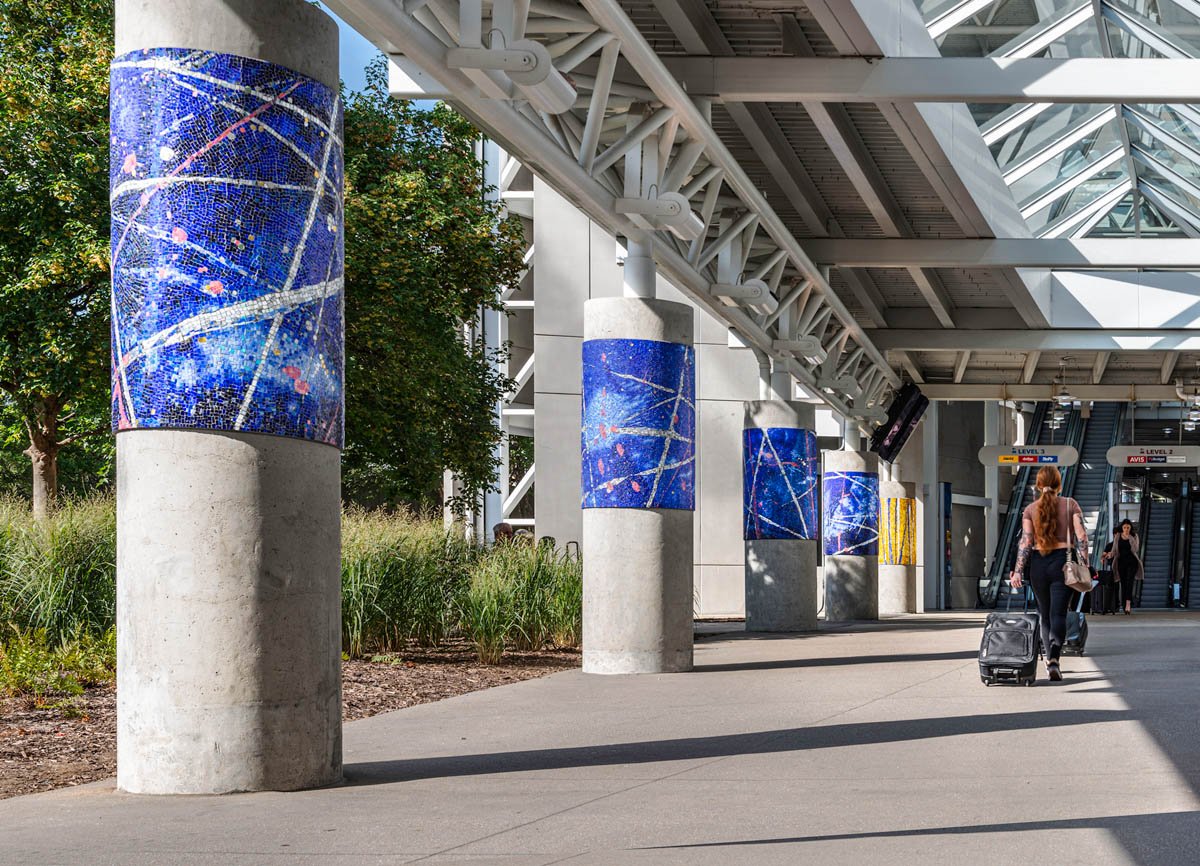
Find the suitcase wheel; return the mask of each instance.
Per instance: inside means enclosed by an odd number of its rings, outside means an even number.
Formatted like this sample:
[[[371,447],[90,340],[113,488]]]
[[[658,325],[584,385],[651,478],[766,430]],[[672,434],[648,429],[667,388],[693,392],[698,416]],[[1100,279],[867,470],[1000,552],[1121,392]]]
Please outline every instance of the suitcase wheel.
[[[1034,679],[1032,678],[1028,678],[1024,680],[1024,685],[1028,687],[1028,686],[1032,686],[1034,683]]]

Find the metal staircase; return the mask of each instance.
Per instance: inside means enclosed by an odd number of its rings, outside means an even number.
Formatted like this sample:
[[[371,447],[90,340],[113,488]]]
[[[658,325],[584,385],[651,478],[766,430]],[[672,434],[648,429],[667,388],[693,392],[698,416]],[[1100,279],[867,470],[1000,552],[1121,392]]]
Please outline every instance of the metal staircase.
[[[1097,545],[1101,553],[1108,538],[1098,535],[1098,529],[1111,537],[1111,489],[1116,477],[1115,469],[1107,464],[1107,450],[1118,443],[1128,403],[1105,402],[1093,404],[1090,417],[1087,421],[1080,450],[1080,462],[1069,477],[1065,492],[1077,500],[1081,509],[1094,561],[1098,562]]]
[[[1175,503],[1170,501],[1152,501],[1149,507],[1147,525],[1144,532],[1141,551],[1145,572],[1145,578],[1142,589],[1141,608],[1164,608],[1168,606],[1175,523]]]

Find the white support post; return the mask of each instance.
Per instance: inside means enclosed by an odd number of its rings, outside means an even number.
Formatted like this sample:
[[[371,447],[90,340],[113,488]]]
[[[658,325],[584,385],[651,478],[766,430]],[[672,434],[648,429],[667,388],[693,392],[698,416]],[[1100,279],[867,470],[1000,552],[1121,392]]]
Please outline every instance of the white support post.
[[[984,497],[987,503],[985,507],[984,570],[985,575],[990,573],[998,539],[999,495],[999,465],[992,464],[984,466]],[[995,401],[986,401],[984,405],[984,445],[1000,445],[1000,404]]]
[[[924,574],[924,611],[943,609],[944,582],[942,561],[944,545],[939,484],[939,404],[931,401],[922,423],[923,469],[923,492],[924,554],[923,558]]]

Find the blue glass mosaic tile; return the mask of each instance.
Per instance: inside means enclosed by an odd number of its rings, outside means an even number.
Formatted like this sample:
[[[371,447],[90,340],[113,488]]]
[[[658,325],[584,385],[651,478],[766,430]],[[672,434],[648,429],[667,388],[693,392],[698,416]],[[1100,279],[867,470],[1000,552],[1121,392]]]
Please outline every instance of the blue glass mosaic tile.
[[[243,57],[191,50],[163,48],[128,53],[112,62],[110,160],[113,272],[113,429],[164,427],[259,432],[313,440],[341,447],[343,440],[343,312],[342,109],[337,92],[290,69]]]
[[[826,472],[823,477],[823,520],[822,531],[825,555],[847,555],[876,556],[878,552],[878,540],[880,508],[878,475],[874,473],[852,472]]]
[[[818,537],[818,499],[819,453],[816,435],[812,431],[792,428],[748,428],[743,431],[743,450],[744,538],[748,540],[771,539],[814,539]]]
[[[695,485],[695,374],[694,351],[691,346],[650,340],[590,340],[583,343],[582,474],[582,503],[585,508],[641,508],[694,509]]]

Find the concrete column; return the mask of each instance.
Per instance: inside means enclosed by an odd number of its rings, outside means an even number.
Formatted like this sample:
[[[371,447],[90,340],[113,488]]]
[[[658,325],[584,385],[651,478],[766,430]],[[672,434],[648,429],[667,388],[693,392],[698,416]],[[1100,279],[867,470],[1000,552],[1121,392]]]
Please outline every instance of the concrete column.
[[[195,794],[307,788],[335,783],[341,779],[340,614],[340,449],[343,441],[342,166],[337,27],[329,17],[303,0],[117,0],[112,96],[113,326],[113,420],[117,435],[118,786],[127,792]]]
[[[895,615],[917,611],[916,562],[916,539],[918,531],[916,515],[915,484],[883,479],[880,484],[881,515],[879,565],[879,615]]]
[[[693,513],[695,501],[695,364],[692,309],[684,304],[650,298],[612,298],[587,301],[584,309],[582,456],[583,543],[583,671],[606,674],[687,671],[692,667],[693,593]]]
[[[746,402],[743,438],[743,464],[746,631],[783,632],[811,630],[817,628],[817,557],[819,453],[815,431],[815,407],[792,401],[775,400]]]
[[[822,493],[824,519],[822,529],[825,556],[826,618],[830,621],[877,619],[879,614],[878,567],[878,541],[880,512],[878,458],[874,453],[855,451],[825,451]]]

